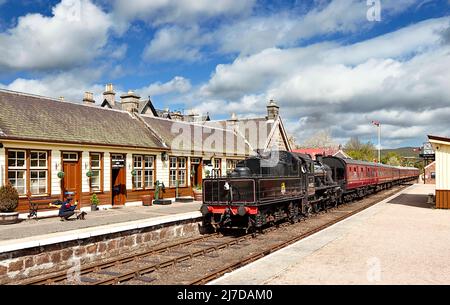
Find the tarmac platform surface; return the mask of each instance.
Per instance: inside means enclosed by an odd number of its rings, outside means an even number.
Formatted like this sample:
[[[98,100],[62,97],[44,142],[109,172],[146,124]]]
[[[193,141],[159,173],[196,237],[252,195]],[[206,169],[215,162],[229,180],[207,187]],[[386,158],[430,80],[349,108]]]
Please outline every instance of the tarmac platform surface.
[[[0,226],[0,253],[40,245],[60,242],[92,236],[134,229],[171,222],[197,218],[201,216],[200,210],[201,202],[191,202],[189,203],[174,203],[170,205],[160,205],[116,208],[91,212],[86,215],[85,220],[78,220],[74,219],[67,221],[60,221],[59,217],[44,218],[36,220],[34,219],[25,220],[20,223]]]
[[[210,283],[223,285],[230,284],[236,285],[245,284],[255,285],[268,284],[425,284],[450,284],[450,265],[448,261],[450,250],[450,210],[432,209],[427,203],[427,194],[434,193],[434,185],[416,184],[362,212],[292,245],[231,273]]]

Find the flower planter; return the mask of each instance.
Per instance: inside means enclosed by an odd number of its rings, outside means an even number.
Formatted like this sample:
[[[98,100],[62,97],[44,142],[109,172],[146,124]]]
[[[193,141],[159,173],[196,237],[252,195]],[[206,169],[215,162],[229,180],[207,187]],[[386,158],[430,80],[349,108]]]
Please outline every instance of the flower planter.
[[[95,211],[99,210],[98,206],[94,205],[91,205],[91,211]]]
[[[10,213],[0,213],[0,225],[13,224],[19,222],[19,213],[17,212],[12,212]]]
[[[197,201],[203,201],[203,196],[202,191],[195,190],[193,191],[194,195],[194,200]]]
[[[143,197],[142,195],[142,200],[143,206],[152,206],[153,198],[153,196],[151,195],[144,195]]]

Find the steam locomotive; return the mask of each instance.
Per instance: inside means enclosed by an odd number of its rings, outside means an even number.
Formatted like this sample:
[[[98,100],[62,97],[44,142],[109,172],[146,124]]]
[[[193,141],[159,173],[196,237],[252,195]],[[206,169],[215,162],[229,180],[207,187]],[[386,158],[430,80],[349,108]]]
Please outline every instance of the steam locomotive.
[[[203,217],[203,226],[217,229],[241,229],[247,232],[253,232],[266,226],[287,220],[294,222],[303,217],[307,217],[311,214],[334,207],[343,202],[357,198],[361,198],[371,193],[391,186],[401,182],[417,179],[419,172],[417,168],[403,168],[334,157],[318,157],[315,161],[308,155],[284,151],[274,151],[247,158],[239,162],[234,170],[226,176],[203,179],[203,203],[201,210]]]

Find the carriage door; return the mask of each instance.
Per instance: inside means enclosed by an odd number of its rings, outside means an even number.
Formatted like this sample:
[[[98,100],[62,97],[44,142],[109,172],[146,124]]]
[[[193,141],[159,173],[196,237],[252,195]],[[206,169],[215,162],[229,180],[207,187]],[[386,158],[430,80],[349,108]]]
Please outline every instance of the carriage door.
[[[125,163],[125,156],[122,154],[111,154],[111,176],[112,182],[111,180],[112,192],[112,205],[124,205],[126,200],[126,186]]]
[[[81,187],[81,168],[79,154],[78,152],[62,152],[62,169],[64,173],[61,184],[62,188],[62,194],[63,200],[66,200],[69,195],[80,203]]]

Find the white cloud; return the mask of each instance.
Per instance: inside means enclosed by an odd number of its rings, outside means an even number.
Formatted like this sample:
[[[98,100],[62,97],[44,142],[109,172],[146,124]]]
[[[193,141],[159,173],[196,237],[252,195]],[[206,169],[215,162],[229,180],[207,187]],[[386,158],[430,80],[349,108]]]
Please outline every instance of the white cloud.
[[[211,40],[208,37],[200,34],[197,25],[189,28],[182,28],[178,26],[172,26],[170,27],[165,27],[157,31],[154,38],[146,47],[143,53],[143,58],[148,61],[168,61],[172,60],[195,61],[200,60],[202,56],[200,48]]]
[[[221,101],[215,111],[225,114],[232,108],[237,110],[241,116],[253,112],[255,108],[263,109],[269,99],[274,98],[279,102],[282,114],[291,130],[299,140],[307,138],[312,131],[331,126],[335,137],[344,138],[354,135],[369,138],[377,136],[370,124],[370,120],[377,119],[389,125],[384,126],[386,140],[392,145],[408,139],[416,139],[429,131],[440,131],[440,135],[450,128],[450,122],[442,117],[443,109],[448,113],[447,106],[450,100],[450,88],[447,83],[450,78],[450,46],[442,44],[442,36],[450,21],[449,17],[425,21],[376,38],[351,45],[344,46],[334,43],[323,43],[301,48],[281,49],[267,49],[251,56],[237,58],[232,64],[218,65],[209,82],[200,87],[197,93],[197,98],[201,99],[206,109],[212,101]],[[404,111],[408,116],[401,115]]]
[[[256,0],[237,1],[231,0],[197,0],[193,1],[189,0],[135,0],[131,1],[125,0],[115,0],[113,9],[117,28],[119,32],[123,32],[127,27],[129,22],[138,19],[146,22],[155,26],[163,24],[195,24],[201,21],[216,17],[244,15],[250,13],[253,6]]]
[[[95,69],[75,69],[67,72],[51,74],[40,79],[32,79],[18,78],[9,84],[1,86],[6,89],[56,98],[63,96],[65,100],[76,102],[81,102],[85,91],[95,92],[96,100],[99,101],[104,88],[103,86],[95,83],[100,77],[103,72],[104,72],[102,68],[97,68]]]
[[[0,65],[12,69],[58,69],[82,65],[95,58],[106,44],[108,39],[108,31],[112,23],[108,15],[88,0],[63,0],[52,8],[53,16],[47,17],[40,14],[28,14],[19,18],[16,27],[8,29],[5,33],[0,33]]]
[[[354,0],[333,0],[323,6],[319,6],[309,11],[303,16],[299,16],[288,12],[264,17],[257,17],[244,20],[230,26],[224,26],[219,33],[218,37],[221,37],[221,49],[226,52],[234,51],[245,55],[254,53],[270,47],[288,47],[294,45],[299,41],[323,35],[330,35],[338,33],[347,34],[363,31],[372,27],[377,23],[367,21],[367,11],[369,7],[366,5],[366,1]],[[406,10],[418,2],[417,0],[401,0],[397,1],[382,1],[382,11],[385,16],[393,16]]]
[[[188,92],[191,88],[191,84],[189,80],[180,76],[176,76],[171,80],[165,83],[157,82],[149,85],[149,86],[141,88],[136,90],[141,96],[152,96],[163,95],[173,93],[184,93]]]
[[[114,59],[121,59],[125,57],[128,49],[128,47],[126,44],[122,44],[122,45],[115,47],[114,48],[110,53],[110,57]]]

